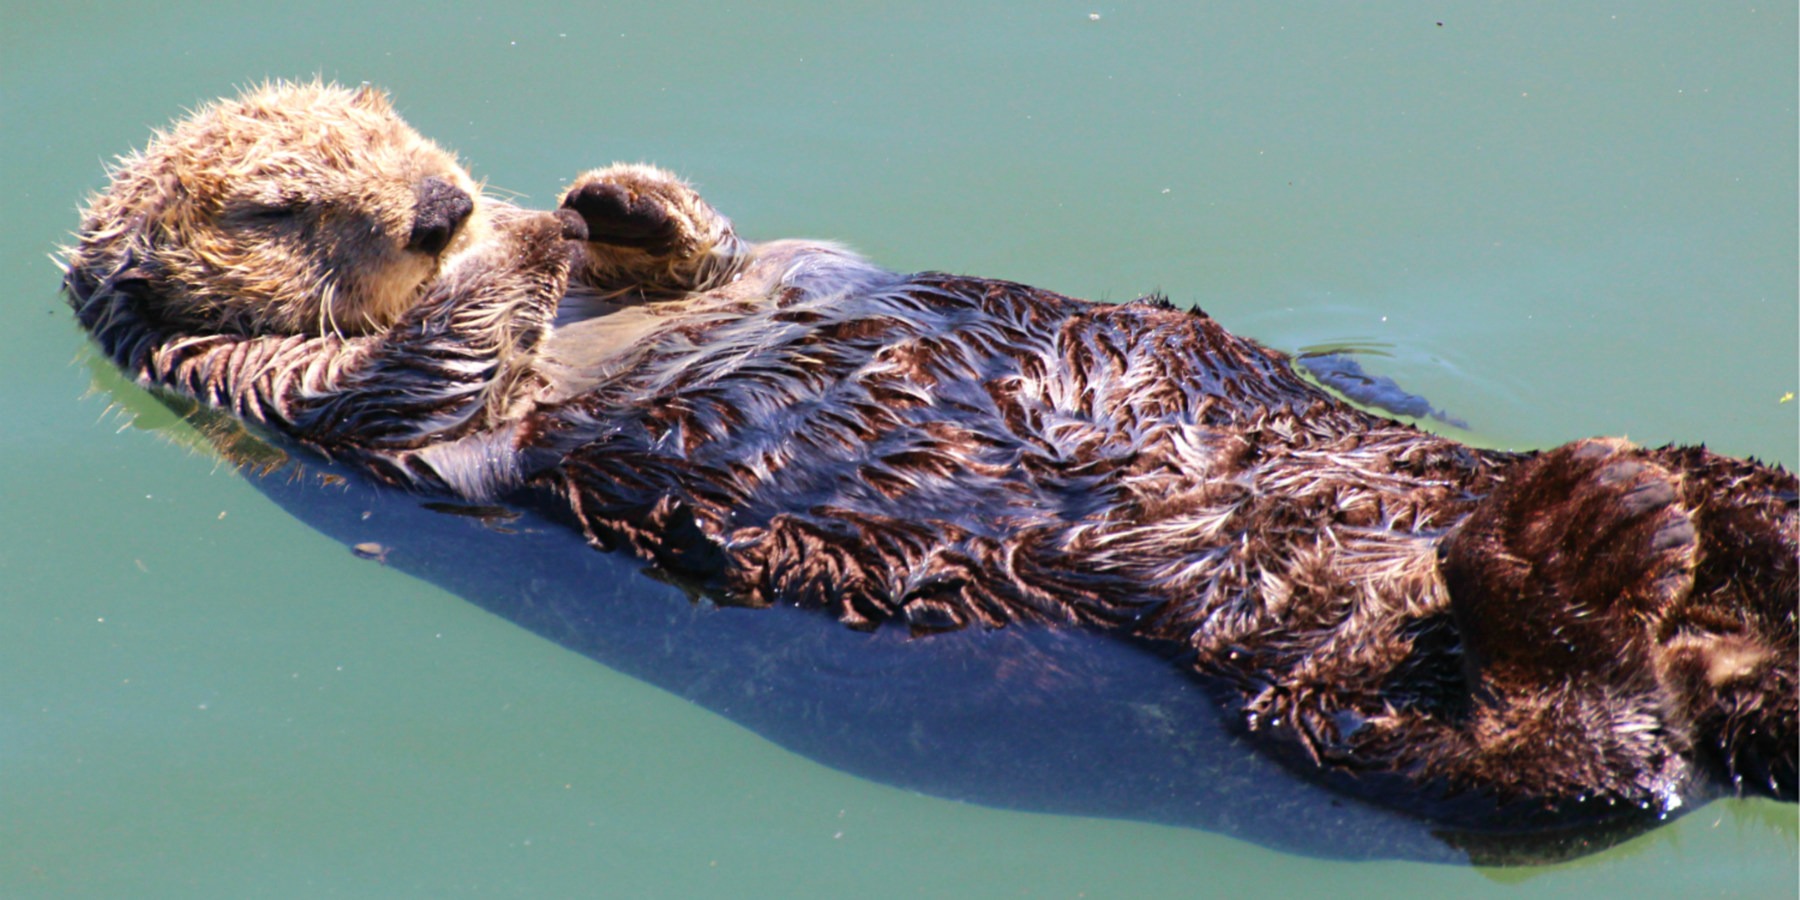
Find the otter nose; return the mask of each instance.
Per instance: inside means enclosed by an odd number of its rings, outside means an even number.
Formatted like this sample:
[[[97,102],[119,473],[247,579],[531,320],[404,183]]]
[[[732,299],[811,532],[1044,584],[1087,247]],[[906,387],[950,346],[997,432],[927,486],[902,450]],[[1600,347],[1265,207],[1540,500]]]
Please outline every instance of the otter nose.
[[[406,248],[435,256],[443,252],[450,242],[457,230],[473,211],[474,205],[468,194],[447,180],[437,176],[428,176],[418,183],[413,227]]]

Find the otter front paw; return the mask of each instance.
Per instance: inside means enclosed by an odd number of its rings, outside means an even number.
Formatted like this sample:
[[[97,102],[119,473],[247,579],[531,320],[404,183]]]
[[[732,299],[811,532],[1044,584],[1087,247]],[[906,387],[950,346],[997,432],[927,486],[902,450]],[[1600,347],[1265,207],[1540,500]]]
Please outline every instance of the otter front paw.
[[[578,213],[586,228],[586,241],[641,249],[654,254],[665,254],[676,248],[682,236],[680,224],[672,214],[668,198],[648,193],[635,193],[625,185],[610,181],[591,181],[572,189],[562,202],[562,208]]]
[[[560,206],[578,213],[585,222],[590,242],[643,250],[653,255],[687,256],[711,243],[712,239],[730,227],[721,225],[723,217],[706,204],[692,188],[668,172],[644,165],[617,164],[584,174],[563,195]]]
[[[618,164],[584,173],[561,197],[559,215],[579,218],[579,226],[570,221],[570,232],[585,230],[587,264],[581,276],[592,285],[608,290],[689,291],[706,289],[726,281],[740,263],[742,246],[733,233],[730,222],[709,205],[691,187],[668,172],[646,165]]]

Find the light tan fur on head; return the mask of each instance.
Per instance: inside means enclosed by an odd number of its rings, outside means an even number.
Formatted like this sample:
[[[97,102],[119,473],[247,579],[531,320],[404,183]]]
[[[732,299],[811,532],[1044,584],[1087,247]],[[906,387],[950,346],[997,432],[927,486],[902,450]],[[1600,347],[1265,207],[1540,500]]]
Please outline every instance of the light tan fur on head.
[[[145,150],[121,159],[106,190],[92,199],[83,216],[79,245],[68,252],[70,279],[99,287],[140,279],[153,316],[173,324],[247,334],[354,334],[381,330],[412,304],[447,254],[476,239],[486,220],[478,186],[454,157],[414,131],[395,113],[384,94],[370,87],[352,89],[317,82],[265,84],[232,99],[206,105],[154,138]]]

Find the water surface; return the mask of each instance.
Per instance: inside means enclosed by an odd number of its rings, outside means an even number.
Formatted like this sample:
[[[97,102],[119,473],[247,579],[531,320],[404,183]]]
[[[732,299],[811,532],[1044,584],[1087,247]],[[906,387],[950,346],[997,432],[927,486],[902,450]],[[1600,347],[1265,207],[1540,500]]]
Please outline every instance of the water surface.
[[[653,161],[689,174],[750,238],[803,234],[844,240],[896,269],[934,268],[1011,278],[1094,299],[1124,300],[1155,289],[1283,350],[1350,344],[1375,351],[1364,362],[1471,424],[1468,440],[1530,448],[1603,432],[1650,443],[1680,440],[1795,465],[1800,294],[1796,289],[1796,14],[1791,5],[1506,6],[1396,3],[1195,9],[1189,4],[664,4],[567,9],[527,2],[369,8],[326,1],[306,8],[247,10],[231,3],[4,5],[0,51],[0,165],[10,197],[0,227],[0,271],[11,306],[0,339],[8,424],[0,443],[0,892],[10,896],[845,896],[1210,894],[1793,896],[1800,841],[1794,805],[1718,802],[1607,853],[1555,867],[1506,871],[1400,862],[1349,864],[1296,856],[1195,829],[999,810],[911,794],[817,765],[690,703],[617,673],[311,532],[151,414],[133,424],[99,393],[45,255],[74,227],[76,202],[103,182],[102,164],[193,104],[267,77],[323,77],[386,86],[414,125],[462,154],[492,188],[542,206],[581,169],[617,159]]]

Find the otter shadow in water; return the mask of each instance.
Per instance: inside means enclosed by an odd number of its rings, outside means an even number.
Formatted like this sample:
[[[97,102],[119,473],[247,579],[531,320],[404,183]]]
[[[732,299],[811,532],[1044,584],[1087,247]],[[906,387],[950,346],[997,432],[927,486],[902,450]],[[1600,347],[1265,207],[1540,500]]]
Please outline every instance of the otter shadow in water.
[[[427,581],[558,644],[713,711],[799,754],[853,775],[939,797],[1021,811],[1118,818],[1208,830],[1286,852],[1336,859],[1390,859],[1495,865],[1542,863],[1598,851],[1655,826],[1655,816],[1564,832],[1488,834],[1450,830],[1306,781],[1240,738],[1193,675],[1171,661],[1168,648],[1140,646],[1082,629],[1019,626],[911,637],[901,625],[853,632],[819,611],[779,605],[764,610],[716,606],[658,578],[655,571],[627,554],[595,552],[568,523],[540,514],[541,505],[458,506],[389,487],[294,448],[280,449],[230,419],[180,398],[158,397],[191,423],[269,499],[307,525],[362,555]],[[115,381],[110,390],[137,392]]]

